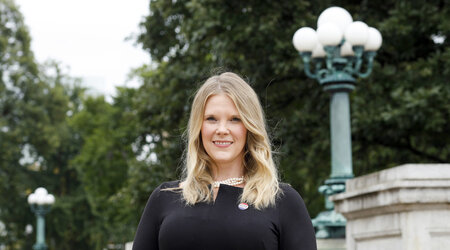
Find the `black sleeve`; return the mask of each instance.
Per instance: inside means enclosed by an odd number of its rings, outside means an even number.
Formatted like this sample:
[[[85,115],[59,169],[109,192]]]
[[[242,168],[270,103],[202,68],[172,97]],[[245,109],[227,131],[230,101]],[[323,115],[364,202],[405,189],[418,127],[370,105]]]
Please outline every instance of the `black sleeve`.
[[[279,207],[280,219],[280,250],[317,250],[315,235],[315,232],[309,215],[303,200],[296,190],[294,190],[290,185],[283,184],[282,188],[284,193],[280,201]]]
[[[159,229],[161,220],[161,202],[158,201],[160,197],[160,193],[161,186],[155,189],[149,198],[142,215],[136,233],[134,240],[132,250],[155,250],[159,249],[158,242]]]

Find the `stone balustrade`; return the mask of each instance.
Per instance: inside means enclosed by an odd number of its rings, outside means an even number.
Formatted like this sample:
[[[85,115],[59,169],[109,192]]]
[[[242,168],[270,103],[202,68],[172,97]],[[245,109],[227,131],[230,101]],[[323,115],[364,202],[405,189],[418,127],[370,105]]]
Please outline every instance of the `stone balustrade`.
[[[347,220],[346,233],[346,245],[348,250],[441,250],[450,249],[450,164],[407,164],[348,180],[346,184],[346,191],[329,198],[334,202],[336,211],[344,215]]]

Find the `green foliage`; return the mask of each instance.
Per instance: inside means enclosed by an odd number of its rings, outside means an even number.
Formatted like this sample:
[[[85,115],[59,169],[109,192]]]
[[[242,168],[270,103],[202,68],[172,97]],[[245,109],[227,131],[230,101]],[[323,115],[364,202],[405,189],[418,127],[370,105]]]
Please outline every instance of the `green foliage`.
[[[138,132],[135,112],[130,107],[132,98],[137,91],[133,89],[119,89],[119,93],[113,104],[107,103],[103,97],[89,97],[83,103],[83,110],[75,115],[70,120],[70,125],[74,128],[75,132],[83,141],[81,150],[77,156],[73,158],[70,165],[77,170],[90,207],[94,217],[93,224],[97,227],[91,241],[97,243],[96,249],[101,249],[108,242],[119,242],[123,243],[133,236],[131,227],[135,227],[136,215],[130,213],[133,209],[133,203],[125,203],[127,198],[122,189],[127,184],[129,167],[137,164],[136,156],[132,147]]]
[[[353,112],[352,116],[355,162],[355,173],[359,175],[383,168],[411,162],[430,162],[442,163],[450,161],[449,136],[445,131],[450,130],[448,122],[450,114],[450,105],[448,101],[450,94],[448,62],[450,53],[449,40],[450,31],[449,20],[449,6],[442,1],[433,1],[425,4],[417,2],[401,1],[393,4],[388,16],[380,20],[377,25],[383,35],[384,43],[377,60],[372,77],[366,80],[361,80],[361,85],[353,95],[352,106]],[[446,38],[442,44],[434,41],[433,36],[441,36]]]
[[[11,206],[21,203],[26,205],[26,189],[29,183],[23,182],[31,176],[25,168],[19,165],[19,160],[22,156],[22,148],[34,140],[32,130],[23,131],[29,126],[37,132],[43,132],[42,124],[32,122],[34,117],[44,115],[43,110],[33,106],[32,102],[38,101],[44,95],[42,84],[34,80],[38,75],[37,66],[33,60],[33,56],[29,48],[30,37],[23,23],[21,15],[12,1],[2,0],[0,5],[0,104],[0,220],[4,225],[4,229],[8,234],[0,234],[0,242],[7,246],[15,246],[20,239],[25,237],[24,232],[25,225],[32,217],[29,211]],[[35,151],[31,145],[32,155]]]
[[[44,65],[37,65],[29,46],[30,38],[22,17],[13,1],[0,1],[0,61],[0,173],[0,220],[2,227],[0,234],[0,246],[9,249],[30,249],[35,240],[34,234],[25,234],[25,225],[30,224],[34,225],[35,218],[26,201],[28,195],[39,186],[45,186],[57,199],[46,221],[47,243],[50,249],[104,249],[108,243],[123,243],[132,239],[142,209],[133,205],[140,196],[136,194],[149,193],[163,178],[157,175],[141,174],[148,171],[148,164],[144,161],[138,161],[132,146],[140,132],[137,122],[137,114],[133,107],[133,97],[137,91],[133,89],[120,89],[112,104],[106,102],[103,98],[85,97],[83,88],[79,87],[79,80],[69,77],[57,62],[49,62]],[[131,182],[139,179],[139,184]]]
[[[0,244],[9,249],[30,249],[34,240],[34,234],[25,235],[25,225],[34,224],[35,218],[28,205],[26,198],[37,186],[44,186],[57,197],[52,213],[51,219],[47,221],[47,234],[49,239],[61,239],[49,241],[51,249],[68,249],[72,247],[79,249],[89,248],[84,239],[88,236],[79,233],[82,223],[89,217],[90,211],[74,170],[68,167],[68,161],[78,151],[79,145],[67,123],[67,117],[79,111],[82,94],[84,90],[78,86],[78,81],[67,76],[55,61],[39,67],[35,62],[33,54],[30,50],[30,39],[28,31],[23,22],[23,18],[12,1],[2,0],[0,4],[0,122],[0,221],[6,226],[0,236]]]

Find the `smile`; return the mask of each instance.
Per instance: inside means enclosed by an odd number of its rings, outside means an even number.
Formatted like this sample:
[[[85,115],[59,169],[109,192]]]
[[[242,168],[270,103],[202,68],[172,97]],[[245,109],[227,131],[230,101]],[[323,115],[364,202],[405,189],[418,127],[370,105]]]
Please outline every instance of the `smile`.
[[[216,145],[230,145],[234,142],[228,141],[214,141],[212,142]]]

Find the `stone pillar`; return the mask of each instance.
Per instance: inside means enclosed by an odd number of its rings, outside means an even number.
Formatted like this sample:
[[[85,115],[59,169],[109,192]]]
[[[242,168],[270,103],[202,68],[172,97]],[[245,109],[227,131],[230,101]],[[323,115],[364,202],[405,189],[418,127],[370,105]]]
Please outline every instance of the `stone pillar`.
[[[348,180],[346,184],[346,191],[330,197],[335,205],[335,210],[344,215],[347,220],[346,233],[346,242],[347,250],[373,250],[377,249],[390,250],[433,250],[450,249],[450,164],[407,164]]]

